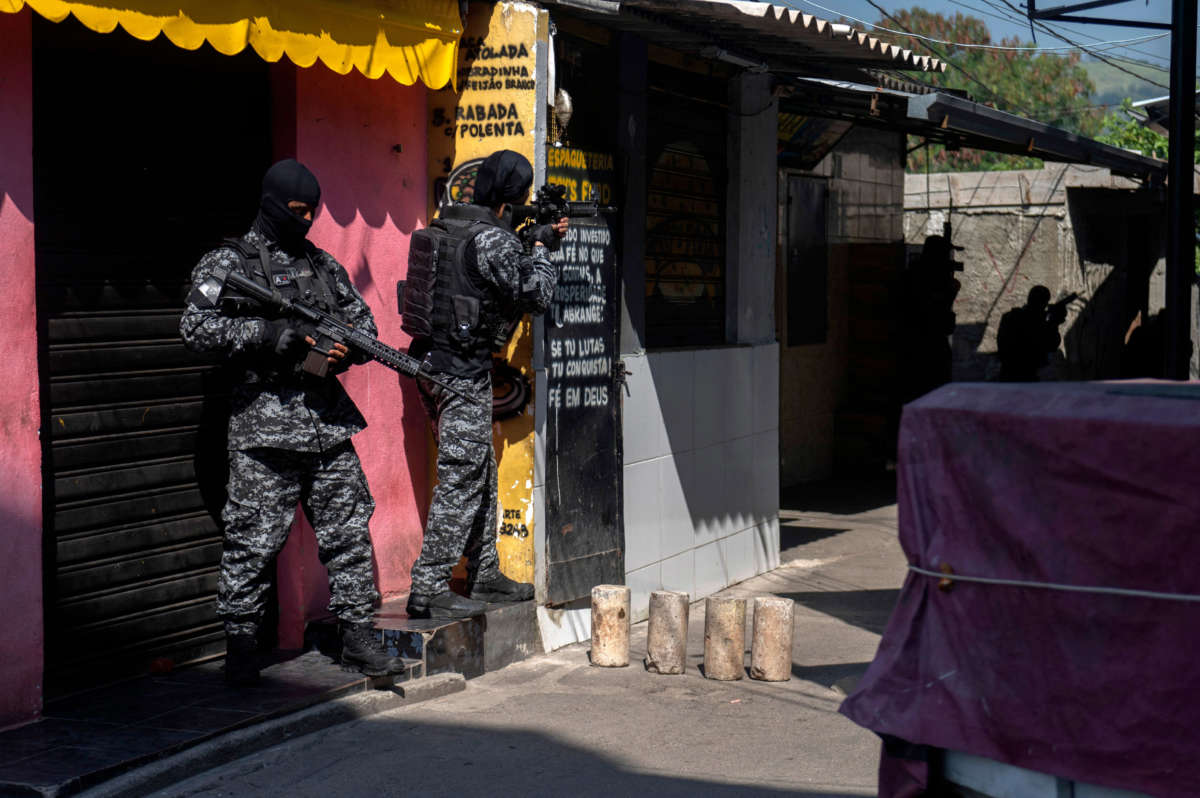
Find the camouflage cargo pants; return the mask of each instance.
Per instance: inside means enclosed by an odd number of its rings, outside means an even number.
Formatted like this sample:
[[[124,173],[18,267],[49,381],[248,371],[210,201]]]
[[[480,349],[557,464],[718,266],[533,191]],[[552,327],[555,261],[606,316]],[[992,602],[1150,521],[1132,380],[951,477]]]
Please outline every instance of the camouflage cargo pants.
[[[443,379],[461,392],[478,400],[471,401],[426,380],[420,380],[422,397],[433,424],[437,448],[437,483],[427,520],[422,550],[411,571],[413,593],[432,595],[448,590],[451,571],[464,554],[468,559],[468,569],[475,577],[486,580],[499,572],[496,545],[497,468],[492,440],[491,375],[487,373],[475,379],[442,375]]]
[[[255,633],[262,616],[275,557],[286,541],[298,503],[316,532],[319,556],[328,571],[331,596],[329,610],[348,623],[369,622],[379,595],[375,586],[373,554],[367,526],[375,507],[354,447],[348,441],[322,453],[263,448],[230,452],[229,497],[222,514],[225,525],[224,547],[219,574],[217,609],[229,633]]]

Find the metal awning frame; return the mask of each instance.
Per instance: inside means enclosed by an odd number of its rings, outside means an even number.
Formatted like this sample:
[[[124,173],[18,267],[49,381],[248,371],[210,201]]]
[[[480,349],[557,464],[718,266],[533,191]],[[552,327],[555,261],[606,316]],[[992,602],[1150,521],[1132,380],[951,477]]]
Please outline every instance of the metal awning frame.
[[[1041,122],[1010,114],[958,97],[937,93],[908,99],[907,115],[927,127],[932,125],[941,130],[990,143],[982,148],[1018,154],[1022,153],[1045,160],[1101,166],[1115,173],[1144,180],[1161,181],[1166,177],[1167,163],[1056,128]]]
[[[781,99],[781,109],[810,116],[845,120],[872,127],[901,131],[955,148],[962,147],[1039,158],[1043,160],[1101,166],[1117,174],[1151,182],[1161,182],[1166,174],[1166,163],[1065,131],[1037,121],[1006,113],[954,95],[938,92],[918,95],[863,85],[812,79],[793,81],[794,93]]]

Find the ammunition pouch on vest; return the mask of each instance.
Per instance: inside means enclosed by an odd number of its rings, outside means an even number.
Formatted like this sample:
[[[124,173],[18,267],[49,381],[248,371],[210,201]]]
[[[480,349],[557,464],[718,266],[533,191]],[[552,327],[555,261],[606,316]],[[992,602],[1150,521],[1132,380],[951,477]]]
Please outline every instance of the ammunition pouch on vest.
[[[279,264],[272,259],[265,245],[255,246],[240,238],[228,238],[222,243],[238,256],[238,269],[245,277],[276,290],[286,299],[299,299],[345,321],[343,312],[328,281],[332,276],[320,273],[315,256],[316,249],[310,245],[302,256],[296,257],[287,265]],[[236,297],[222,297],[221,312],[229,316],[253,316],[273,321],[282,317],[277,310],[267,308],[255,301]],[[280,364],[274,354],[268,354],[256,370],[269,379],[287,376],[279,368]],[[300,363],[295,363],[288,371],[300,375]]]
[[[428,228],[414,232],[410,244],[408,270],[403,292],[402,329],[417,339],[428,339],[434,348],[471,362],[487,359],[506,344],[514,328],[509,318],[512,314],[496,299],[495,294],[479,275],[477,265],[468,252],[468,244],[486,228],[502,226],[490,209],[474,205],[453,205],[444,209]]]

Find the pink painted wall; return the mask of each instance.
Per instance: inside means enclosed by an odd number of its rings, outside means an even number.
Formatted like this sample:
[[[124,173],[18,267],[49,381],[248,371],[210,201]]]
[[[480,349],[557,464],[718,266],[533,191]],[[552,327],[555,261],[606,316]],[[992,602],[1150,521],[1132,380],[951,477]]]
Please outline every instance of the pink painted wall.
[[[7,486],[0,498],[0,563],[5,563],[0,593],[6,620],[0,627],[0,728],[36,720],[42,707],[43,645],[41,459],[38,431],[40,423],[38,389],[33,208],[32,117],[32,33],[30,9],[0,16],[0,133],[0,264],[6,287],[0,294],[0,328],[6,330],[5,376],[0,382],[0,485]]]
[[[294,129],[287,129],[286,120],[275,120],[275,146],[278,157],[293,155],[315,173],[322,186],[322,200],[309,239],[335,256],[346,268],[375,315],[381,341],[404,350],[410,339],[401,331],[396,299],[396,281],[405,277],[409,234],[425,222],[427,196],[424,86],[405,87],[386,77],[371,81],[356,72],[341,76],[319,65],[273,76],[274,94],[294,95]],[[409,570],[420,549],[429,487],[427,423],[414,383],[375,363],[354,368],[341,378],[370,425],[354,441],[378,507],[371,524],[380,588],[385,597],[409,590]],[[321,614],[328,599],[325,571],[317,560],[312,531],[301,518],[279,560],[280,646],[297,648],[304,618]],[[277,105],[286,109],[289,96]]]

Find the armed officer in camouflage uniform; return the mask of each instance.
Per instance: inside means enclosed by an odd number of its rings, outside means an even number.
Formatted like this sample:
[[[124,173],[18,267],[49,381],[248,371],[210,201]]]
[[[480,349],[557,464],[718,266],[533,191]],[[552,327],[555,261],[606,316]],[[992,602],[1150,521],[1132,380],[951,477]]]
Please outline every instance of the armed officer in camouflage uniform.
[[[369,675],[402,673],[403,661],[388,655],[373,632],[372,615],[379,596],[374,583],[373,553],[367,525],[375,506],[350,438],[367,424],[334,375],[353,365],[345,347],[337,343],[326,353],[330,375],[320,379],[302,370],[301,363],[315,344],[312,330],[295,320],[269,316],[260,305],[234,296],[213,277],[213,269],[236,270],[288,297],[307,299],[371,335],[376,333],[373,315],[335,258],[306,241],[321,194],[315,175],[293,159],[274,164],[264,178],[259,215],[248,233],[205,255],[193,271],[193,287],[179,329],[188,349],[225,356],[236,373],[228,435],[230,466],[228,499],[222,514],[225,531],[216,605],[227,635],[226,680],[242,687],[259,681],[256,634],[264,611],[270,570],[287,537],[298,503],[315,530],[321,560],[329,570],[330,609],[343,622],[343,661]]]
[[[472,204],[446,207],[428,231],[441,237],[443,254],[453,254],[437,261],[435,284],[415,280],[411,259],[405,302],[406,330],[418,329],[409,354],[425,360],[429,371],[475,401],[455,394],[425,379],[418,383],[435,430],[438,480],[427,521],[422,551],[413,566],[408,612],[413,617],[469,617],[483,613],[487,602],[525,601],[533,598],[533,585],[513,581],[500,573],[496,548],[497,470],[492,441],[492,353],[505,343],[515,324],[526,313],[542,313],[550,305],[558,275],[547,255],[566,233],[568,219],[530,231],[535,242],[529,255],[508,223],[510,205],[524,202],[533,180],[532,166],[521,154],[505,150],[490,155],[478,169]],[[464,553],[468,559],[467,598],[450,591],[451,570]],[[412,328],[410,315],[429,320],[425,329]],[[423,308],[430,312],[410,314],[409,308]]]

